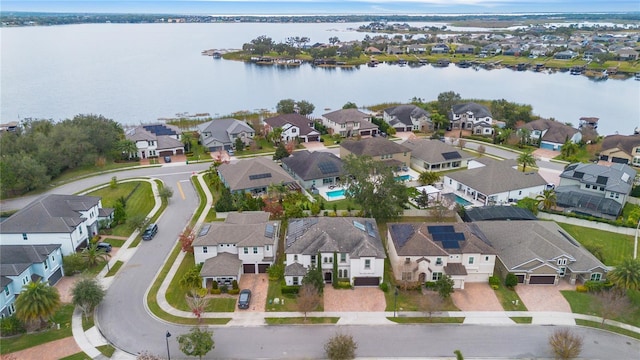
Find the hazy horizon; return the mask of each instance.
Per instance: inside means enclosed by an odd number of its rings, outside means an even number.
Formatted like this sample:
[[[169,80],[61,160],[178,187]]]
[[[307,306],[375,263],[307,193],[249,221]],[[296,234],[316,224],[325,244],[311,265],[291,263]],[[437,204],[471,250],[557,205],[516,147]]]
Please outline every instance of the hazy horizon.
[[[301,1],[283,0],[270,1],[260,0],[236,0],[214,1],[173,0],[165,1],[140,0],[134,1],[86,0],[67,0],[63,1],[53,0],[2,0],[1,12],[104,13],[190,14],[204,15],[304,15],[393,14],[502,14],[525,13],[599,13],[640,12],[640,2],[636,0],[617,0],[613,1],[591,0],[574,1],[566,0],[413,0],[394,1],[388,0],[347,0],[343,1],[329,0],[306,0]]]

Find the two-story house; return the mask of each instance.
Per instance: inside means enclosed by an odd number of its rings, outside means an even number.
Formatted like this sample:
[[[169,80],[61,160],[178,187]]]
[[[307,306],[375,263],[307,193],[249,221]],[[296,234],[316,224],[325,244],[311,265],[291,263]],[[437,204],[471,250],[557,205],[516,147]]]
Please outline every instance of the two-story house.
[[[348,281],[354,286],[378,286],[383,278],[385,253],[375,220],[371,218],[341,217],[311,217],[307,218],[290,219],[285,239],[286,247],[285,251],[286,258],[285,279],[286,285],[301,285],[302,279],[311,268],[321,269],[325,282],[330,284],[334,281]]]
[[[433,124],[430,118],[430,113],[423,109],[413,104],[406,104],[383,109],[383,120],[398,132],[422,131],[427,132],[433,130]]]
[[[16,298],[20,293],[25,285],[33,281],[42,281],[47,283],[52,286],[64,275],[62,265],[62,257],[61,246],[58,244],[50,244],[46,245],[0,245],[0,285],[2,293],[0,295],[0,317],[3,318],[12,315],[15,311],[14,303]]]
[[[237,212],[229,213],[224,222],[216,222],[205,224],[200,231],[193,243],[195,264],[203,264],[200,274],[203,281],[203,287],[210,288],[213,281],[223,284],[230,285],[234,280],[239,281],[242,274],[266,273],[269,266],[273,264],[277,251],[280,227],[280,221],[269,220],[270,213],[259,211],[246,211],[241,213]]]
[[[274,128],[282,128],[281,140],[286,142],[292,140],[297,139],[301,142],[319,141],[320,137],[320,132],[313,127],[313,120],[296,113],[290,114],[283,114],[270,118],[264,119],[264,128],[266,133],[270,133]]]
[[[411,149],[411,168],[419,172],[430,171],[442,171],[463,168],[467,167],[468,162],[473,156],[464,151],[438,140],[434,140],[419,138],[406,140],[401,144]]]
[[[200,143],[212,152],[215,151],[232,149],[237,139],[241,139],[246,145],[250,144],[255,134],[254,129],[244,122],[233,118],[226,118],[222,119],[217,119],[204,123],[198,125],[197,127],[199,134]]]
[[[455,289],[464,289],[465,283],[478,282],[486,282],[493,273],[496,257],[496,251],[486,240],[479,230],[470,223],[443,224],[439,223],[392,223],[388,225],[387,240],[387,248],[395,279],[400,282],[414,283],[413,282],[437,281],[445,274],[452,278]]]
[[[471,130],[474,135],[493,135],[493,121],[491,113],[487,107],[473,102],[468,103],[465,103],[453,105],[449,115],[451,129],[462,129]]]
[[[640,167],[640,134],[636,134],[634,135],[609,135],[602,140],[599,160],[611,163],[620,163]]]
[[[218,174],[222,182],[232,193],[241,192],[246,192],[255,195],[265,194],[271,184],[282,184],[286,186],[291,190],[299,190],[300,188],[296,181],[291,175],[275,162],[265,157],[257,157],[248,159],[232,164],[229,163],[221,164],[218,169]]]
[[[582,133],[578,130],[569,125],[548,119],[538,119],[523,125],[520,129],[524,128],[530,130],[530,139],[532,143],[539,144],[540,148],[558,151],[567,140],[574,143],[579,143],[582,139]]]
[[[51,194],[39,198],[0,223],[0,245],[42,245],[57,244],[61,246],[62,255],[68,255],[87,247],[91,237],[98,233],[101,216],[113,209],[102,209],[101,197]]]
[[[329,186],[337,184],[345,173],[343,166],[342,160],[332,153],[319,151],[313,152],[305,150],[294,152],[291,156],[282,159],[282,168],[294,177],[303,188],[308,189],[313,189],[319,186]]]
[[[558,206],[572,212],[611,219],[617,218],[625,204],[632,189],[636,173],[634,169],[624,164],[615,163],[610,166],[599,165],[590,163],[576,163],[567,166],[560,176],[560,183],[555,189]]]
[[[183,154],[184,150],[184,144],[180,141],[181,131],[177,126],[161,124],[139,126],[129,129],[124,133],[127,139],[135,142],[137,149],[137,157],[141,159],[157,157],[171,156],[172,155]]]
[[[374,135],[378,134],[378,126],[371,122],[371,116],[356,109],[342,109],[327,113],[322,115],[322,123],[328,130],[330,134],[338,134],[343,137]]]
[[[358,157],[363,156],[369,156],[374,160],[381,161],[394,168],[399,168],[408,167],[411,161],[411,149],[403,145],[395,143],[396,142],[380,137],[368,138],[358,140],[346,140],[340,143],[340,157],[344,159],[351,155]]]

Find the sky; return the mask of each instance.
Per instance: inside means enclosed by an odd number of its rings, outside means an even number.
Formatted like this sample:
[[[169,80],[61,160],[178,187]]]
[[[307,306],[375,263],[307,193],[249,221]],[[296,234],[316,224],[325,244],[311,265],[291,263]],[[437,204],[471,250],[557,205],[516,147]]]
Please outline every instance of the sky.
[[[473,14],[563,12],[640,12],[640,0],[427,0],[276,0],[168,0],[164,1],[150,0],[122,1],[104,0],[0,0],[0,10],[5,11],[115,13],[198,14],[224,15],[228,14],[247,15],[315,15],[340,14]]]

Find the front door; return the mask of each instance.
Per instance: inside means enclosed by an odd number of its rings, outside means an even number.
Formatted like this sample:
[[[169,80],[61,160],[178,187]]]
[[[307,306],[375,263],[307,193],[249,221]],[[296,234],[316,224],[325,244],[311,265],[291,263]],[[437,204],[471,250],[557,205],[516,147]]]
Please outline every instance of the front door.
[[[330,272],[325,272],[324,277],[325,283],[332,283],[332,273]]]
[[[560,269],[559,275],[560,277],[564,277],[566,273],[566,268],[565,266],[561,266]]]

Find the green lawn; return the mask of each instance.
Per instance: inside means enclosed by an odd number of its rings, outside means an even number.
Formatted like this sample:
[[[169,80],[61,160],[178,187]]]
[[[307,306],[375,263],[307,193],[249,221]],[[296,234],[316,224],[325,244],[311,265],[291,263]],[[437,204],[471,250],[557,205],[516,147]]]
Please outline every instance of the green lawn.
[[[72,336],[71,321],[74,308],[73,304],[66,304],[61,307],[53,317],[52,322],[60,324],[60,330],[56,329],[52,329],[35,333],[25,334],[9,338],[0,338],[0,354],[5,354],[21,350],[52,341]]]
[[[95,325],[94,322],[94,315],[93,313],[86,317],[85,318],[84,314],[81,316],[82,320],[82,327],[84,331],[88,330],[89,329]]]
[[[595,294],[586,292],[584,293],[574,291],[565,290],[560,292],[569,303],[573,313],[577,313],[590,315],[599,316],[594,307],[595,302]],[[612,319],[614,320],[632,325],[640,328],[640,291],[628,290],[628,296],[631,302],[633,308],[631,312],[622,317],[614,318]]]
[[[108,243],[112,245],[112,247],[116,247],[119,248],[123,246],[126,241],[126,240],[117,239],[111,238],[107,238],[102,240],[102,242],[104,242]]]
[[[90,358],[86,353],[82,352],[80,352],[63,358],[60,360],[91,360],[91,356]]]
[[[511,290],[502,284],[497,290],[494,290],[496,295],[502,306],[505,311],[527,311],[527,308],[517,294],[515,290]],[[515,300],[518,300],[518,305],[515,305]]]
[[[561,227],[582,244],[587,249],[597,248],[601,251],[603,259],[602,260],[605,265],[611,266],[615,266],[621,263],[623,259],[631,257],[633,252],[634,241],[634,237],[630,235],[624,235],[595,229],[560,223],[558,223]]]
[[[114,208],[117,198],[126,197],[133,193],[127,202],[126,209],[127,218],[139,214],[147,215],[153,208],[154,202],[149,199],[153,199],[151,184],[145,181],[134,181],[130,182],[124,182],[118,183],[117,187],[113,189],[109,186],[91,192],[86,195],[102,197],[102,205],[106,208]],[[132,230],[125,224],[121,224],[113,228],[111,234],[118,236],[131,236]]]
[[[281,281],[279,280],[275,281],[270,279],[267,297],[266,312],[298,311],[296,295],[289,294],[283,295],[281,292]],[[278,297],[281,301],[278,305],[272,300]],[[268,302],[271,300],[271,303]]]
[[[307,320],[303,317],[274,318],[266,317],[265,322],[269,325],[279,325],[302,324],[333,324],[338,323],[339,317],[307,317]]]
[[[105,276],[106,277],[114,276],[124,263],[122,261],[118,260],[117,260],[115,264],[111,267]]]
[[[387,317],[388,320],[398,323],[402,324],[425,323],[463,323],[465,317]]]
[[[640,334],[621,328],[605,324],[605,326],[601,328],[601,324],[598,322],[580,319],[575,319],[576,325],[584,326],[601,329],[624,335],[640,340]]]
[[[518,324],[531,324],[532,322],[532,317],[510,317],[511,320]]]

